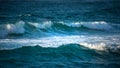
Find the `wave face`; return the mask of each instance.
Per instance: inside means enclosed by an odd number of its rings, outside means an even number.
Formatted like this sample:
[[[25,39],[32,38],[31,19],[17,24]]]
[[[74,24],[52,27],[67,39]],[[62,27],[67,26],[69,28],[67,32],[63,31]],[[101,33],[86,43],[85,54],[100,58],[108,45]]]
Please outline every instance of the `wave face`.
[[[54,68],[87,68],[85,67],[94,68],[119,68],[120,66],[120,12],[120,1],[118,0],[76,0],[72,1],[68,0],[59,0],[61,1],[55,0],[29,0],[31,1],[25,0],[27,1],[19,0],[12,0],[5,1],[7,0],[1,0],[0,3],[0,68],[19,68],[17,67],[24,68],[49,68],[47,67]]]
[[[71,32],[75,34],[76,33],[77,35],[76,30],[78,33],[82,33],[82,31],[88,33],[88,31],[97,31],[95,32],[99,31],[104,32],[109,32],[113,33],[115,32],[119,33],[120,32],[119,27],[120,29],[120,24],[114,24],[108,23],[104,21],[87,22],[71,22],[67,23],[69,22],[57,21],[59,22],[50,21],[34,22],[28,22],[20,21],[14,24],[2,24],[0,27],[1,36],[0,37],[2,38],[7,36],[11,34],[19,34],[17,35],[21,34],[25,34],[26,32],[30,33],[34,35],[34,32],[32,32],[33,29],[37,31],[35,32],[41,32],[45,34],[46,33],[54,33],[52,34],[58,33],[63,34],[67,33],[71,33]]]
[[[37,39],[5,39],[0,41],[1,46],[0,51],[0,61],[1,67],[6,67],[5,64],[10,67],[16,67],[19,65],[22,67],[44,67],[48,66],[53,67],[81,67],[88,66],[92,68],[93,67],[116,67],[120,65],[120,57],[119,59],[120,53],[120,38],[119,40],[118,36],[105,36],[101,37],[93,36],[78,36],[72,35],[74,36],[57,36],[45,37]],[[32,65],[31,63],[32,61]]]
[[[19,65],[21,67],[49,67],[47,66],[52,67],[87,67],[85,66],[90,67],[104,67],[102,68],[106,67],[110,67],[114,68],[115,67],[120,66],[120,60],[119,56],[120,57],[119,53],[109,52],[110,53],[104,52],[98,52],[82,46],[81,45],[73,44],[67,44],[69,45],[64,45],[57,48],[45,48],[38,46],[33,46],[35,47],[29,46],[20,48],[12,50],[4,50],[0,51],[0,61],[3,61],[1,62],[0,63],[1,67],[6,67],[5,63],[6,64],[8,65],[6,66],[13,67],[17,67]],[[114,57],[114,61],[113,59]]]

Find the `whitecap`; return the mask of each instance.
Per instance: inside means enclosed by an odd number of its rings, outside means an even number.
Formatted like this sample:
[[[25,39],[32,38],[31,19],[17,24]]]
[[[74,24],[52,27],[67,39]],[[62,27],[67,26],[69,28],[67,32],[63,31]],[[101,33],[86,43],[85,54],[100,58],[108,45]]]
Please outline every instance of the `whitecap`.
[[[9,34],[23,34],[25,31],[24,26],[25,22],[21,21],[18,22],[14,24],[4,24],[0,25],[0,33],[1,33],[0,37],[4,37],[8,35]]]
[[[34,26],[34,27],[43,29],[51,27],[52,23],[51,21],[46,21],[42,22],[38,22],[40,23],[36,22],[28,22],[28,24]]]
[[[60,24],[66,25],[72,27],[79,27],[83,26],[87,28],[101,30],[109,30],[114,28],[108,23],[104,21],[100,21],[88,22],[72,22],[66,23],[62,21],[61,21],[57,23],[62,23]]]

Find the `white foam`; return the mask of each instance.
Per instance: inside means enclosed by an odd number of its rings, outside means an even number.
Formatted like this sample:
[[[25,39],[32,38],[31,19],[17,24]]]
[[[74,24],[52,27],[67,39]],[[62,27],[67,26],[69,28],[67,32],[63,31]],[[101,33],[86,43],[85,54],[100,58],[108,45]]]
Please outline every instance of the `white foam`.
[[[83,26],[91,29],[104,30],[114,29],[113,28],[111,25],[104,21],[100,21],[88,22],[75,22],[71,23],[73,22],[69,23],[66,23],[62,21],[59,21],[61,22],[57,22],[71,27],[79,27]]]
[[[6,24],[0,25],[0,33],[1,33],[0,37],[4,37],[8,35],[9,34],[21,34],[25,32],[24,25],[25,23],[22,21],[20,21],[15,24]]]
[[[103,21],[99,21],[101,22],[93,22],[85,23],[84,25],[84,22],[82,23],[81,24],[86,27],[88,28],[95,29],[107,30],[112,29],[112,25],[111,27],[107,22]]]
[[[77,36],[58,36],[46,37],[38,39],[4,39],[0,40],[0,44],[2,44],[0,47],[0,49],[9,49],[18,48],[24,46],[34,46],[38,45],[42,47],[54,47],[54,48],[58,47],[62,45],[71,44],[80,44],[82,46],[86,47],[90,49],[99,50],[103,51],[108,49],[115,50],[119,49],[120,48],[120,44],[119,40],[120,41],[119,37],[115,36],[117,37],[115,37],[114,38],[117,38],[115,39],[116,40],[112,39],[113,37],[109,38],[111,37],[105,37],[107,36],[102,37],[94,36],[81,36],[75,35]]]
[[[59,23],[70,27],[81,27],[82,26],[90,29],[103,30],[109,30],[107,31],[112,30],[115,28],[111,26],[113,25],[111,24],[110,24],[104,21],[100,21],[86,22],[70,22],[69,22],[60,21],[55,23]],[[41,22],[29,22],[27,23],[37,28],[39,28],[43,29],[48,28],[52,26],[52,24],[55,24],[53,22],[49,21],[45,21]]]
[[[74,28],[78,27],[77,28],[81,27],[85,27],[89,29],[98,30],[102,30],[112,32],[120,32],[120,24],[113,24],[103,21],[94,21],[88,22],[90,21],[86,22],[78,22],[80,21],[76,22],[72,22],[68,21],[70,22],[61,21],[55,22],[49,21],[45,20],[47,21],[35,22],[28,22],[28,24],[33,26],[37,28],[44,29],[51,28],[52,25],[55,26],[52,24],[59,23],[63,25],[65,25],[71,27],[76,27]]]
[[[43,22],[38,23],[34,22],[28,22],[28,24],[32,25],[37,28],[41,28],[44,29],[50,27],[51,27],[52,23],[51,21],[45,21]]]
[[[10,33],[14,33],[19,34],[20,33],[24,33],[25,29],[24,28],[24,22],[22,21],[20,21],[15,24],[7,24],[6,27],[9,32]]]
[[[80,45],[84,46],[91,49],[100,50],[105,50],[106,46],[106,44],[104,43],[99,43],[95,44],[97,43],[93,44],[87,43],[83,42],[85,43],[80,43]]]

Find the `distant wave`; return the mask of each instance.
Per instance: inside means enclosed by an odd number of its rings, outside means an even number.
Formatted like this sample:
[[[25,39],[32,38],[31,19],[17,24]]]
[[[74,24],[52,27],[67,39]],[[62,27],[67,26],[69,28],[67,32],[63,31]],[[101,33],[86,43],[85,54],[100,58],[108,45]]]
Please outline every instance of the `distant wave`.
[[[113,29],[112,24],[110,24],[104,21],[100,21],[90,22],[67,22],[67,23],[63,21],[58,22],[46,21],[47,22],[40,23],[36,23],[32,22],[34,23],[30,22],[28,24],[32,25],[37,28],[45,28],[43,29],[50,27],[55,27],[57,24],[59,26],[64,25],[70,27],[76,27],[74,28],[85,27],[91,29],[102,30],[106,30]],[[118,25],[118,27],[119,27],[119,26]]]
[[[103,30],[107,30],[112,29],[112,26],[109,26],[111,25],[104,21],[97,21],[93,22],[79,22],[69,23],[59,22],[57,22],[62,24],[65,25],[72,27],[82,27],[82,26],[87,28],[94,29]]]

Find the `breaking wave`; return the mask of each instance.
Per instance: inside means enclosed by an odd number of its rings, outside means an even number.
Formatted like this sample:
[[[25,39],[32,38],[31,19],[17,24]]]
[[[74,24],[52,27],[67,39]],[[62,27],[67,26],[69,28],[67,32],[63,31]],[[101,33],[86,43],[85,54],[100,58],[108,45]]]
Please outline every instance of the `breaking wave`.
[[[5,37],[10,34],[23,34],[27,31],[25,30],[32,30],[33,28],[31,27],[35,27],[35,29],[45,29],[47,31],[53,32],[57,32],[59,30],[64,31],[68,31],[68,29],[70,33],[72,29],[73,31],[75,30],[80,31],[81,29],[94,30],[108,31],[111,32],[120,32],[119,29],[120,28],[119,24],[111,24],[104,21],[87,22],[68,22],[58,21],[60,22],[50,21],[36,22],[28,22],[20,21],[14,24],[1,24],[0,27],[0,33],[1,33],[0,37]],[[26,26],[30,28],[28,29],[26,29]],[[32,31],[28,31],[30,32]]]
[[[4,37],[8,35],[9,34],[23,34],[25,31],[24,26],[25,22],[21,21],[20,21],[15,24],[4,24],[0,25],[0,33],[1,33],[0,37]]]
[[[89,49],[101,51],[110,51],[108,50],[115,52],[119,52],[120,48],[120,42],[119,44],[120,39],[115,38],[117,39],[115,39],[107,37],[98,37],[90,36],[92,37],[88,36],[90,37],[86,36],[54,36],[50,37],[46,37],[38,39],[8,39],[0,40],[1,47],[0,50],[13,49],[20,48],[24,46],[37,46],[35,45],[40,46],[46,48],[56,48],[60,47],[64,45],[72,44],[76,44],[87,48]],[[92,40],[94,41],[91,41]]]
[[[109,23],[108,25],[107,22],[102,21],[96,22],[98,21],[94,22],[80,22],[70,23],[58,22],[68,26],[73,27],[83,27],[81,26],[92,29],[105,30],[112,29],[112,25],[111,27]]]

